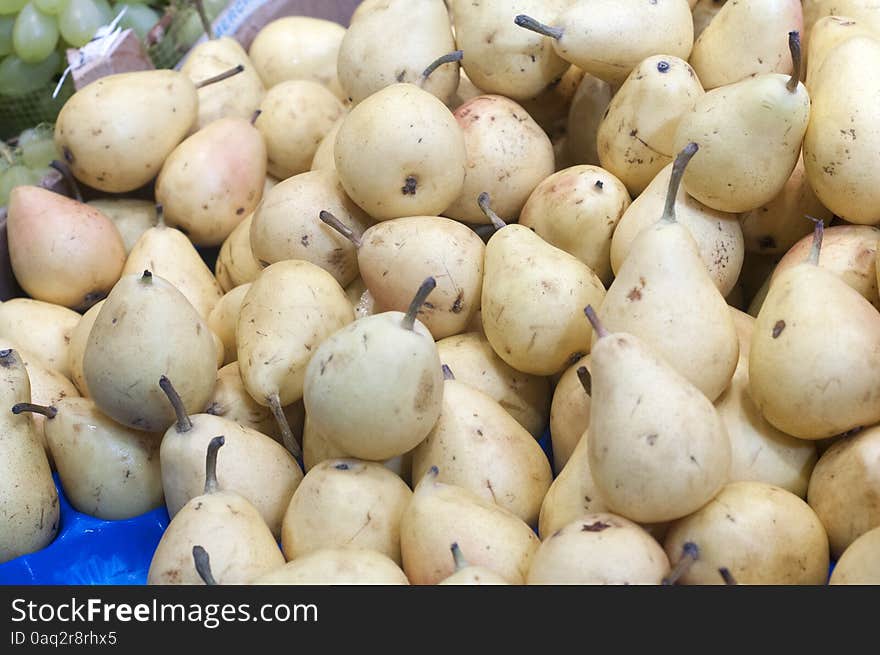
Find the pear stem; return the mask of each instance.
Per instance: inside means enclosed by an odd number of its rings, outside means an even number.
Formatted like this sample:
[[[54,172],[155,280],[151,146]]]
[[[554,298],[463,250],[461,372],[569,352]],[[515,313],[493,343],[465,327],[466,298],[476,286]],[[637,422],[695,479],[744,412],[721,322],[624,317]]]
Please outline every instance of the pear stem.
[[[206,472],[204,494],[210,494],[215,493],[218,489],[217,471],[216,468],[218,451],[225,443],[225,437],[221,435],[211,439],[207,449],[206,460]]]
[[[12,413],[17,415],[26,412],[30,412],[40,414],[52,420],[57,414],[57,408],[53,406],[46,406],[30,403],[19,403],[14,405],[11,409]]]
[[[436,288],[436,280],[432,277],[428,277],[423,281],[410,304],[407,312],[402,321],[402,327],[407,330],[413,331],[417,314],[429,295]]]
[[[157,218],[157,227],[165,227],[164,210],[164,206],[160,203],[156,203],[155,207]]]
[[[449,63],[460,62],[463,58],[463,50],[457,50],[453,52],[445,54],[434,61],[422,72],[417,85],[422,88],[430,76],[435,70],[441,66]]]
[[[809,216],[806,217],[815,222],[813,235],[813,239],[810,251],[808,255],[807,262],[814,265],[818,265],[823,241],[824,231],[824,222],[820,219]]]
[[[251,125],[255,125],[256,120],[257,120],[262,113],[263,111],[262,109],[258,109],[256,110],[255,110],[250,119],[250,121]]]
[[[213,576],[210,564],[210,558],[206,550],[200,545],[194,545],[192,551],[195,568],[200,577],[206,585],[216,585],[218,584]]]
[[[184,404],[180,396],[169,379],[164,375],[160,377],[159,384],[160,387],[166,395],[175,412],[177,419],[177,433],[183,433],[189,432],[193,427],[192,422],[184,406]]]
[[[279,394],[276,393],[268,398],[268,404],[282,434],[282,440],[285,447],[294,457],[298,458],[302,456],[302,450],[295,438],[286,417],[281,404]]]
[[[527,15],[521,14],[516,16],[514,21],[516,25],[523,28],[557,40],[562,38],[564,31],[562,28],[553,27],[540,22]]]
[[[444,380],[455,380],[455,376],[453,372],[449,366],[445,364],[442,364],[442,369]]]
[[[347,226],[331,213],[322,209],[319,213],[320,220],[338,232],[352,243],[356,248],[360,248],[362,244],[361,239],[355,234],[351,228]]]
[[[451,545],[451,550],[453,557],[455,565],[455,570],[456,572],[460,571],[465,568],[469,565],[463,555],[458,543],[456,542]]]
[[[149,270],[145,269],[142,274],[141,279],[140,277],[140,282],[146,284],[152,284],[153,273]]]
[[[798,31],[792,31],[788,33],[789,39],[789,46],[793,67],[792,75],[787,84],[786,87],[789,92],[795,92],[798,87],[802,62],[800,35]]]
[[[592,305],[589,305],[583,310],[592,327],[596,333],[599,339],[609,336],[610,334],[602,324]]]
[[[581,366],[576,371],[578,378],[584,390],[589,397],[591,394],[591,375],[589,371],[585,366]]]
[[[719,573],[724,580],[725,584],[729,586],[738,585],[737,581],[726,567],[719,568]]]
[[[69,167],[65,162],[58,160],[53,160],[50,164],[50,166],[61,174],[68,188],[73,194],[76,200],[82,203],[84,200],[79,186]]]
[[[487,218],[489,218],[496,231],[506,227],[505,221],[498,216],[491,207],[491,200],[490,195],[486,192],[482,192],[478,197],[478,206]]]
[[[685,170],[692,158],[699,149],[698,144],[691,142],[685,146],[677,156],[674,162],[667,193],[663,214],[661,220],[669,222],[676,222],[675,206],[676,200],[680,186]]]
[[[200,89],[208,85],[223,81],[244,71],[244,66],[240,64],[232,68],[208,79],[195,83],[195,88]]]
[[[209,40],[213,40],[216,38],[213,32],[213,28],[205,10],[203,0],[194,0],[194,4],[197,11],[204,30]]]
[[[662,580],[662,585],[675,585],[682,576],[689,570],[692,565],[699,557],[699,551],[697,545],[692,542],[686,542],[682,550],[683,554],[670,574]]]

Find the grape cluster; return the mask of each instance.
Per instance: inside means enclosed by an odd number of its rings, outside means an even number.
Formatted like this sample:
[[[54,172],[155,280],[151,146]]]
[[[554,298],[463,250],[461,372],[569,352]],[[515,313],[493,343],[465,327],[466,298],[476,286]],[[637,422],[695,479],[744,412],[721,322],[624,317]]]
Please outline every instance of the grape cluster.
[[[142,40],[161,17],[159,11],[140,0],[129,0],[111,5],[108,0],[0,0],[0,96],[19,96],[46,86],[54,76],[67,66],[65,51],[71,47],[80,48],[92,39],[99,27],[110,23],[126,7],[125,13],[120,22],[122,29],[131,28]]]
[[[54,140],[54,127],[50,124],[42,124],[24,131],[13,141],[15,146],[8,145],[0,141],[0,207],[5,206],[12,188],[21,185],[37,185],[49,172],[51,162],[60,158]]]

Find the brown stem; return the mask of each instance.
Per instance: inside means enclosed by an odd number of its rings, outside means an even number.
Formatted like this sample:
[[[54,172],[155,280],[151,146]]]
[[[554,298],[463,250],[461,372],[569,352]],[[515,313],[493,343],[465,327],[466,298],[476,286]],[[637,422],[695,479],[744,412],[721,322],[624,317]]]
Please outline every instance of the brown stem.
[[[77,201],[83,202],[83,197],[79,186],[69,167],[66,163],[59,160],[53,160],[50,164],[50,166],[61,174],[67,186]]]
[[[499,217],[490,206],[491,200],[490,195],[486,192],[482,192],[478,197],[478,205],[481,210],[491,222],[496,231],[499,230],[507,225],[504,220]]]
[[[806,217],[814,222],[814,226],[813,239],[810,251],[808,255],[807,262],[814,265],[818,265],[823,241],[824,231],[824,222],[820,219],[809,216]]]
[[[451,550],[453,557],[455,565],[455,571],[458,572],[470,565],[466,561],[460,548],[458,542],[451,544]]]
[[[216,492],[218,488],[217,471],[216,467],[218,451],[225,443],[225,437],[221,435],[211,439],[207,449],[206,460],[206,472],[204,494],[210,494]]]
[[[46,406],[30,403],[19,403],[14,405],[11,409],[12,413],[17,415],[26,412],[30,412],[40,414],[52,420],[57,414],[57,408],[53,406]]]
[[[294,436],[282,407],[279,394],[275,393],[267,399],[269,406],[282,434],[282,440],[285,447],[294,457],[298,458],[302,456],[302,450]]]
[[[788,35],[789,46],[793,67],[792,75],[787,84],[786,87],[789,92],[795,92],[798,87],[802,62],[800,35],[798,31],[791,31]]]
[[[692,158],[699,149],[698,144],[691,142],[685,146],[677,156],[674,162],[667,193],[663,214],[661,220],[672,222],[676,222],[675,205],[677,196],[685,170]]]
[[[455,376],[453,372],[449,366],[445,364],[442,364],[442,369],[444,380],[455,380]]]
[[[204,30],[209,40],[214,40],[215,38],[212,26],[205,10],[203,0],[193,0],[195,6]]]
[[[250,119],[250,121],[251,125],[255,125],[256,120],[257,120],[263,111],[262,109],[259,109],[255,110]]]
[[[210,558],[206,550],[200,545],[194,545],[192,551],[196,571],[206,585],[218,585],[212,573],[210,563]]]
[[[590,396],[591,394],[591,374],[585,366],[582,366],[577,369],[576,373],[583,388],[587,395]]]
[[[418,86],[422,87],[433,72],[441,66],[449,63],[460,62],[463,58],[463,50],[456,50],[456,51],[443,55],[434,61],[424,70],[419,79]]]
[[[240,64],[233,68],[205,80],[195,83],[195,88],[200,89],[208,85],[223,81],[244,71],[244,66]]]
[[[696,544],[692,542],[686,542],[683,547],[682,552],[682,556],[668,576],[663,579],[662,585],[675,585],[678,581],[690,568],[699,556],[699,550]]]
[[[402,321],[402,327],[407,330],[413,331],[417,314],[427,298],[436,286],[436,280],[432,277],[428,277],[423,281],[410,304],[407,312]]]
[[[182,399],[168,378],[164,375],[160,377],[159,384],[160,387],[166,395],[175,412],[177,419],[177,433],[185,433],[192,430],[193,424],[184,406]]]
[[[733,585],[738,585],[737,581],[726,567],[719,568],[719,573],[724,581],[726,585],[732,586]]]
[[[514,22],[518,26],[554,39],[559,40],[563,36],[564,30],[561,28],[553,27],[540,22],[527,15],[521,14],[516,16]]]
[[[156,222],[157,227],[162,226],[160,227],[165,227],[164,211],[164,206],[160,203],[156,203],[155,207],[157,219],[157,224]]]
[[[361,238],[360,240],[351,228],[347,226],[331,213],[322,209],[319,213],[320,220],[338,232],[352,243],[356,248],[360,248],[362,244]]]
[[[144,284],[151,284],[153,280],[153,275],[151,271],[147,269],[145,269],[142,274],[141,279],[140,277],[140,282]]]
[[[602,324],[592,305],[589,305],[583,310],[592,327],[599,339],[609,336],[610,334]]]

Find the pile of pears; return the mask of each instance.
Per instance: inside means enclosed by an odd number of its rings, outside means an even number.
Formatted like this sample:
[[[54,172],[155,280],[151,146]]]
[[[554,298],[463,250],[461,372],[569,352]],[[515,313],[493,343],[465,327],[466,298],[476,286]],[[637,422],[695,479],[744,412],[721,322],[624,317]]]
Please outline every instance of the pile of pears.
[[[364,0],[348,27],[298,15],[267,24],[247,51],[231,38],[211,39],[192,49],[181,69],[111,75],[82,88],[65,104],[54,130],[61,162],[88,201],[25,185],[12,190],[7,227],[12,270],[27,296],[0,303],[0,561],[44,548],[59,530],[53,469],[76,510],[107,519],[130,518],[164,504],[172,518],[149,567],[150,584],[827,584],[853,584],[880,583],[880,330],[877,254],[880,235],[880,170],[877,166],[880,30],[870,2],[558,0]],[[200,255],[217,252],[213,269]]]

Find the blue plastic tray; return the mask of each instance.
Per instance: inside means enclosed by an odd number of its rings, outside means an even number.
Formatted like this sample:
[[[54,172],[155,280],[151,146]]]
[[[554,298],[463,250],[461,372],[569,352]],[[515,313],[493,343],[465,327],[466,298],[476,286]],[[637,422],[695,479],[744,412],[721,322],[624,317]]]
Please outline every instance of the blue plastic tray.
[[[168,513],[164,506],[134,518],[114,521],[102,520],[76,511],[67,501],[56,473],[54,477],[59,496],[61,512],[59,533],[51,544],[42,550],[15,559],[0,565],[0,585],[145,585],[152,556],[169,521]]]

